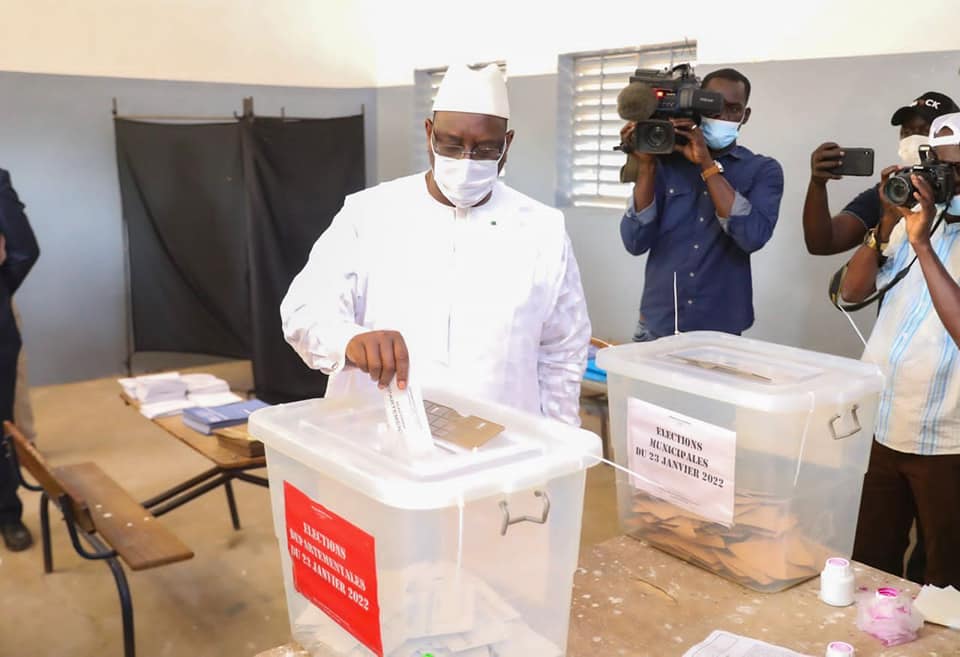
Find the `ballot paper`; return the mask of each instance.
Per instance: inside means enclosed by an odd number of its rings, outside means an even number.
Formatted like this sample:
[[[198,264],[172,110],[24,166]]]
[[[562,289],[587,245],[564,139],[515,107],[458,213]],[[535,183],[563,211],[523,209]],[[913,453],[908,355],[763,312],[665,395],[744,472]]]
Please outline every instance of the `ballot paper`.
[[[716,630],[706,640],[688,650],[682,657],[810,657],[803,654],[747,637]]]
[[[924,585],[914,601],[914,607],[919,611],[926,621],[960,630],[960,592],[952,586],[942,588],[930,585]]]
[[[427,653],[437,657],[562,657],[563,653],[558,646],[529,627],[518,611],[482,579],[448,562],[420,562],[402,569],[382,571],[379,575],[383,649],[383,657],[421,657]],[[373,653],[318,608],[310,605],[294,620],[294,637],[307,649],[325,649],[340,657],[372,657]]]
[[[436,450],[433,441],[421,391],[418,385],[409,380],[404,390],[399,389],[395,377],[384,391],[384,403],[389,427],[403,436],[408,452],[417,455],[428,454]]]

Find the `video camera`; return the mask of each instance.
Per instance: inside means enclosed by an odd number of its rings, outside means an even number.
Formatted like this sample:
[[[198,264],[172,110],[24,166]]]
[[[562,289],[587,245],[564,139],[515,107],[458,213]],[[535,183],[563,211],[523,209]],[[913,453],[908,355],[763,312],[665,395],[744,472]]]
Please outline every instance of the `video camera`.
[[[700,82],[690,64],[681,64],[667,70],[637,69],[630,79],[630,85],[623,90],[618,98],[618,108],[621,118],[636,122],[633,143],[621,143],[618,149],[628,154],[633,151],[654,154],[667,154],[673,152],[675,144],[685,144],[685,138],[676,134],[670,118],[689,118],[699,125],[702,114],[718,114],[723,110],[724,100],[722,94],[701,89]]]
[[[909,167],[901,168],[887,179],[883,186],[882,193],[887,200],[896,206],[910,208],[916,204],[914,193],[918,191],[911,178],[913,174],[925,180],[932,187],[934,194],[934,203],[947,203],[955,193],[957,183],[953,164],[939,161],[929,146],[922,146],[920,150],[921,164]]]

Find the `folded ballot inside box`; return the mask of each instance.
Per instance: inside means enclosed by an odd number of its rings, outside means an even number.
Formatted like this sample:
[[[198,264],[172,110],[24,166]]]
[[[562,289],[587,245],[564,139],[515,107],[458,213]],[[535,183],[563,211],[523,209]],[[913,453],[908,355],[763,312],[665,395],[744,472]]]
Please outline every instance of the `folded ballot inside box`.
[[[803,527],[790,499],[776,499],[760,493],[742,490],[735,495],[734,522],[729,526],[708,520],[639,491],[632,496],[632,507],[622,520],[627,534],[643,537],[652,544],[693,563],[755,590],[779,590],[816,576],[825,559],[831,555],[830,548],[819,542],[815,531]]]

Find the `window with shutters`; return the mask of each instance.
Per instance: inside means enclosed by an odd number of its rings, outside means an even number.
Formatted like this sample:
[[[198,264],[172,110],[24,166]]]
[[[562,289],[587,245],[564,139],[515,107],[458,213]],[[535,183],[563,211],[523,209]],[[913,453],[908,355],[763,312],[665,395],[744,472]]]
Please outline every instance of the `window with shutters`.
[[[433,104],[438,90],[448,67],[440,67],[428,69],[415,70],[414,75],[415,111],[415,137],[413,141],[415,152],[415,161],[419,170],[426,170],[429,166],[429,160],[425,148],[424,139],[423,120],[431,116]],[[507,74],[505,61],[479,63],[470,65],[470,68],[479,69],[493,63],[498,66],[505,78]]]
[[[632,185],[619,183],[619,171],[627,156],[612,149],[620,143],[619,133],[624,123],[617,113],[616,97],[629,82],[629,78],[637,68],[664,69],[683,63],[696,64],[696,41],[635,48],[563,55],[559,59],[558,80],[558,181],[557,204],[561,206],[580,206],[624,208],[632,189]]]

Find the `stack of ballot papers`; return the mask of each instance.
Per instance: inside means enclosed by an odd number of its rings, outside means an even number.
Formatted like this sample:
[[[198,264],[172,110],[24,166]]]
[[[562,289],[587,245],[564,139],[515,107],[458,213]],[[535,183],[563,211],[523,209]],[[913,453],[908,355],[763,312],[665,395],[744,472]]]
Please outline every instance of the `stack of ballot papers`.
[[[379,572],[383,651],[384,657],[421,657],[427,654],[437,657],[564,657],[561,648],[530,628],[516,610],[481,579],[451,563],[417,563],[401,570]],[[299,615],[294,625],[294,636],[308,650],[327,650],[340,657],[370,657],[374,654],[317,607],[310,606]]]
[[[230,392],[228,382],[209,374],[191,374],[181,375],[177,371],[129,378],[123,378],[118,380],[126,396],[134,402],[138,403],[141,414],[150,419],[154,419],[179,414],[185,409],[201,405],[206,406],[216,406],[241,401],[240,397]]]
[[[143,404],[186,398],[187,390],[187,383],[183,380],[178,372],[169,372],[160,374],[148,375],[132,378],[124,378],[118,380],[127,396]]]
[[[257,399],[252,399],[229,404],[211,407],[201,406],[184,409],[182,417],[184,424],[197,431],[208,435],[213,434],[215,430],[247,423],[250,415],[255,411],[268,406],[267,404]]]
[[[914,606],[921,614],[927,622],[945,626],[955,629],[960,629],[960,592],[952,586],[942,588],[930,585],[924,585],[914,601]]]
[[[239,397],[230,391],[229,384],[224,380],[210,374],[202,373],[181,375],[181,380],[185,382],[187,387],[187,397],[198,406],[217,406],[237,401]]]

